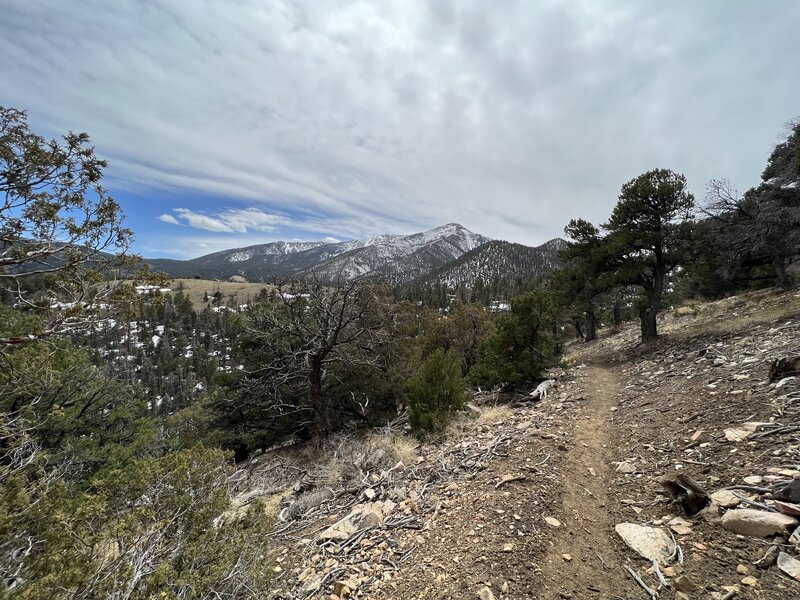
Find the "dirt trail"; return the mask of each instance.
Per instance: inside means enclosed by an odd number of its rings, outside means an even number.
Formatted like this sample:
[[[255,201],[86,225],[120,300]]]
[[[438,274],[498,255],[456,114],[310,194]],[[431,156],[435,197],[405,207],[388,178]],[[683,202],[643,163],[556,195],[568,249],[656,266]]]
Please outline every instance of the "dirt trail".
[[[574,446],[570,451],[562,470],[564,483],[559,519],[563,525],[553,530],[552,543],[542,563],[542,582],[545,589],[544,598],[623,598],[630,585],[614,552],[613,533],[614,522],[609,514],[608,505],[613,476],[614,434],[610,421],[611,410],[615,405],[617,382],[612,370],[599,366],[588,366],[581,375],[587,386],[586,402],[576,417],[574,428]],[[563,554],[571,555],[572,560],[564,559]]]

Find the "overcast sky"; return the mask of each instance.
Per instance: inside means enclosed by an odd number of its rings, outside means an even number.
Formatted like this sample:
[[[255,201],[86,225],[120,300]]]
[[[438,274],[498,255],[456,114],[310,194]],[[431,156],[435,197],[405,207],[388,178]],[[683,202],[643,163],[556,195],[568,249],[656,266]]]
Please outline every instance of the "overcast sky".
[[[580,216],[600,223],[608,216],[622,183],[651,168],[666,167],[683,172],[698,197],[710,178],[728,178],[742,190],[754,185],[786,122],[800,115],[799,1],[740,0],[647,2],[641,1],[398,0],[394,1],[168,0],[0,0],[0,105],[26,109],[33,127],[49,136],[68,130],[90,132],[99,154],[110,161],[105,184],[121,203],[137,236],[137,250],[148,256],[189,257],[224,248],[279,239],[347,239],[382,233],[408,233],[455,221],[491,237],[536,245],[561,234],[567,220]]]

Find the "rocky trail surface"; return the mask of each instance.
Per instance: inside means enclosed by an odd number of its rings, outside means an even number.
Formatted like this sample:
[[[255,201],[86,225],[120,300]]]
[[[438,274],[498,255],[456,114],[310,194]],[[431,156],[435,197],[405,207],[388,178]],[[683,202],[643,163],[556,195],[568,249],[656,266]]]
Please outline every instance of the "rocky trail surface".
[[[462,423],[437,444],[422,444],[399,461],[356,458],[360,480],[320,496],[320,476],[303,475],[289,492],[276,495],[285,515],[272,538],[277,549],[275,598],[474,599],[486,600],[539,599],[787,599],[800,597],[800,376],[769,369],[779,359],[800,355],[800,295],[765,292],[674,311],[661,320],[662,340],[646,346],[638,345],[635,325],[590,344],[575,344],[569,352],[570,369],[551,373],[557,382],[544,399],[502,398],[486,393],[475,398],[473,418]]]

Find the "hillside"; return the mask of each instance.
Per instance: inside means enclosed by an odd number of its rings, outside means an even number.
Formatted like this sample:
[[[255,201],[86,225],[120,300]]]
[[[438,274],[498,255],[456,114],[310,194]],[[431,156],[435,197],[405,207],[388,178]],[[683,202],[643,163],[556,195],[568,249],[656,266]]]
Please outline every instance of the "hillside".
[[[473,397],[473,418],[453,424],[440,442],[418,445],[391,427],[360,440],[347,436],[330,440],[327,458],[308,462],[308,454],[296,449],[278,449],[241,468],[240,482],[249,486],[243,497],[271,489],[269,504],[279,511],[276,598],[363,598],[406,600],[429,598],[521,599],[526,598],[646,598],[642,585],[667,598],[796,598],[800,584],[789,576],[800,544],[796,518],[773,510],[800,513],[800,456],[798,446],[797,378],[769,378],[772,361],[800,351],[800,295],[762,292],[684,308],[661,318],[664,337],[657,343],[641,347],[635,323],[594,343],[572,344],[567,355],[572,368],[550,372],[557,382],[543,401],[484,393]],[[661,482],[686,475],[713,498],[713,502],[698,514],[688,514]],[[622,539],[638,527],[646,536],[648,549],[657,540],[658,572]],[[755,532],[748,518],[773,523],[772,535]]]
[[[558,251],[564,247],[564,240],[554,239],[540,246],[532,247],[498,240],[494,240],[466,253],[459,258],[421,278],[417,283],[439,283],[451,288],[464,287],[473,289],[479,280],[486,284],[496,281],[528,281],[550,272],[559,266]]]

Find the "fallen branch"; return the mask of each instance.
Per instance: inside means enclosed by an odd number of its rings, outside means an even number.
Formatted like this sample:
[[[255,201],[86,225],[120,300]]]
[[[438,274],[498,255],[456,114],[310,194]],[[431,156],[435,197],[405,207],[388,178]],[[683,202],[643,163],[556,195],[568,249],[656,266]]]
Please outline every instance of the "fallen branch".
[[[524,481],[528,478],[524,475],[517,475],[515,476],[504,476],[495,486],[496,490],[508,483],[518,481]]]
[[[625,569],[634,579],[650,597],[652,600],[656,600],[658,598],[658,594],[648,586],[634,570],[629,566],[625,565]]]

